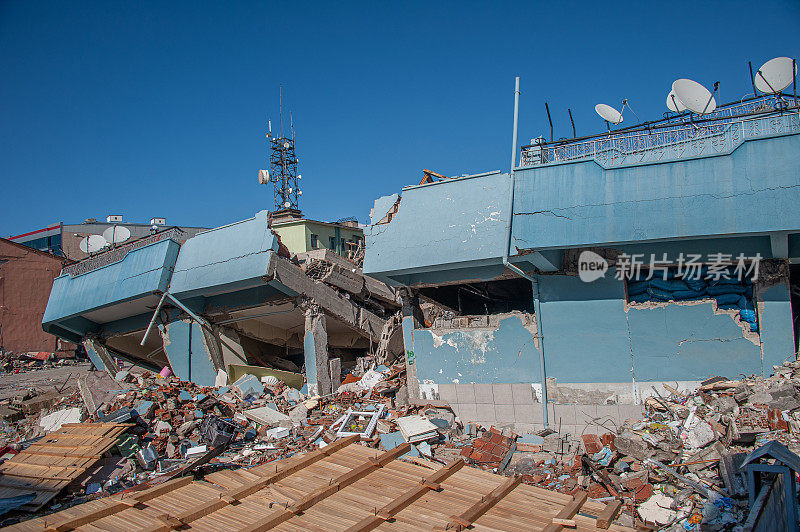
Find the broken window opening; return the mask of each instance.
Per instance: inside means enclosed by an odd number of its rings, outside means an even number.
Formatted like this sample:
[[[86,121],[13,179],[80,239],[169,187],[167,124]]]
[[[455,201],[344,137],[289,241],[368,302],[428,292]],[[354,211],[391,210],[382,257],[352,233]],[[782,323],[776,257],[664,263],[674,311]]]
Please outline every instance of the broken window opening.
[[[707,266],[685,273],[680,272],[677,266],[658,267],[651,276],[646,268],[631,278],[625,278],[625,295],[627,303],[632,304],[683,302],[707,300],[714,299],[719,309],[738,311],[740,319],[749,324],[751,332],[758,333],[758,325],[757,314],[753,299],[754,290],[752,277],[740,276],[732,269],[715,269],[712,273]]]
[[[318,247],[318,235],[312,233],[310,236],[310,240],[311,248],[313,249],[317,249]]]
[[[534,308],[533,293],[531,283],[523,278],[482,282],[475,282],[418,289],[420,295],[442,307],[453,316],[482,316],[519,311],[533,314]]]

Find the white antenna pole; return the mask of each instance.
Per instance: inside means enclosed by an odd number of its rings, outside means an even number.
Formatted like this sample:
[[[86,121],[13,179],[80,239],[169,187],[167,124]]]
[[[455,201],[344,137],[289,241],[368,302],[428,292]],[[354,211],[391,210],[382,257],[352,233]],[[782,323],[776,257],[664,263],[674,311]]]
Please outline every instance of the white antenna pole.
[[[513,122],[512,148],[511,167],[512,174],[516,165],[516,155],[518,135],[518,120],[519,106],[520,84],[520,78],[516,76],[515,81],[514,113]]]

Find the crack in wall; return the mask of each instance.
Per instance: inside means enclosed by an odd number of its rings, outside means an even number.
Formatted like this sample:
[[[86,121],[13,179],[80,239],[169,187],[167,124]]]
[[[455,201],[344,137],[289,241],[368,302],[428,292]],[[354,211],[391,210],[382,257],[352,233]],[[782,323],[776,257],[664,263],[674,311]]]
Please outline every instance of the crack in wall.
[[[800,188],[800,185],[768,187],[760,189],[756,189],[749,192],[743,191],[730,194],[720,194],[704,193],[689,195],[683,195],[667,196],[656,198],[632,200],[623,200],[615,202],[611,202],[590,204],[582,204],[566,207],[555,208],[551,210],[534,211],[527,213],[521,212],[515,214],[520,215],[533,215],[545,213],[552,213],[556,216],[564,218],[572,219],[565,215],[558,215],[553,211],[563,211],[591,207],[604,207],[631,204],[659,202],[667,200],[681,200],[705,197],[710,197],[716,199],[728,199],[740,196],[749,196],[764,192],[794,189],[795,188]]]
[[[557,213],[552,210],[540,210],[542,211],[524,212],[518,212],[514,215],[527,215],[544,214],[548,214],[552,215],[556,217],[563,218],[571,220],[570,216],[562,215]],[[570,207],[573,208],[575,207]]]

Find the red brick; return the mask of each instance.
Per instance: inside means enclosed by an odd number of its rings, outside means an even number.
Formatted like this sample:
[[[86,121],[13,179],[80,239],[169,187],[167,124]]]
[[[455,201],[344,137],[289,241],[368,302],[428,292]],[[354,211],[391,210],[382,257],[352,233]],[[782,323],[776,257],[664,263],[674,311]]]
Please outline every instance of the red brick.
[[[473,448],[471,447],[466,447],[461,450],[460,456],[461,455],[469,459],[473,452]]]
[[[598,483],[591,483],[587,489],[588,494],[590,498],[597,498],[606,497],[610,495],[609,491],[605,487]]]
[[[471,458],[476,461],[479,462],[486,462],[491,460],[491,455],[482,451],[474,451],[472,454]]]
[[[595,434],[584,434],[582,438],[586,452],[587,454],[592,455],[596,454],[601,450],[603,446],[599,437]]]
[[[490,441],[495,444],[504,442],[504,436],[498,433],[492,433],[492,434],[489,440]]]
[[[635,502],[640,503],[645,501],[650,498],[653,494],[653,488],[651,484],[646,484],[638,488],[635,492]]]
[[[612,451],[616,450],[614,445],[615,435],[612,433],[607,433],[602,435],[601,440],[601,441],[604,446],[608,446]]]

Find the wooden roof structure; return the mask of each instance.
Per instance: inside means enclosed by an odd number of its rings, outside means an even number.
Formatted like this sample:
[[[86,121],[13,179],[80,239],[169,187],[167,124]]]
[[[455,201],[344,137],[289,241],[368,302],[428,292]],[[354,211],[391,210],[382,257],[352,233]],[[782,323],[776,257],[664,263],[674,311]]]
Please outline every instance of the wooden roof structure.
[[[116,444],[117,436],[126,430],[131,424],[103,423],[72,423],[63,425],[60,429],[43,437],[13,457],[0,464],[0,499],[35,494],[35,498],[19,509],[30,511],[36,511],[58,494],[64,488],[88,470],[109,450]]]
[[[434,530],[458,531],[462,529],[559,532],[562,528],[559,519],[574,521],[575,527],[568,530],[590,531],[600,526],[618,532],[631,530],[611,523],[619,510],[618,500],[607,506],[586,501],[586,492],[580,492],[574,497],[522,484],[519,478],[505,477],[468,467],[460,458],[436,470],[398,460],[410,448],[407,443],[385,453],[355,444],[359,436],[351,436],[337,441],[320,450],[251,468],[217,471],[199,482],[188,477],[172,479],[154,487],[94,500],[48,516],[12,525],[9,530],[67,531],[72,530],[146,531],[191,530],[246,532],[265,530],[307,531]]]

